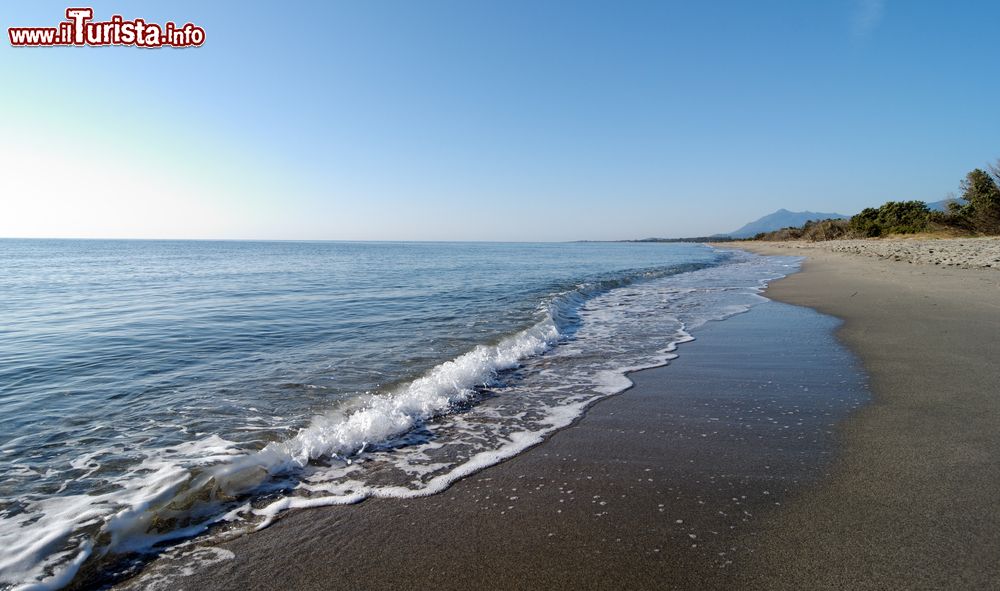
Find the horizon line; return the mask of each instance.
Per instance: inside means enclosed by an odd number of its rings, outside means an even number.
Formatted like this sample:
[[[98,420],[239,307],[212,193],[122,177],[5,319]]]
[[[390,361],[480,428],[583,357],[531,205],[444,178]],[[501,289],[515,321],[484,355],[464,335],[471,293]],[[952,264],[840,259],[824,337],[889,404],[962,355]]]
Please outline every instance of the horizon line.
[[[451,243],[516,244],[564,244],[594,242],[609,242],[614,243],[665,240],[685,240],[695,238],[708,238],[710,236],[685,238],[670,238],[650,237],[646,238],[592,239],[553,240],[472,240],[450,239],[429,240],[415,239],[281,239],[255,238],[158,238],[116,237],[92,237],[0,236],[0,241],[20,240],[83,241],[124,241],[199,242],[327,242],[350,243]]]

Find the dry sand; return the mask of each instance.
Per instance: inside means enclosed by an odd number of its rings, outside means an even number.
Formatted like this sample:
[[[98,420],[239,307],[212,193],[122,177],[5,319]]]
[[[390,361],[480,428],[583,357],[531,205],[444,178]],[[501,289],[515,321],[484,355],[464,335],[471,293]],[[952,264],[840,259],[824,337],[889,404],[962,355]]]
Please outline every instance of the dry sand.
[[[966,268],[987,268],[1000,269],[1000,238],[996,237],[945,239],[900,238],[871,240],[839,240],[815,242],[799,241],[761,243],[778,249],[785,254],[810,254],[796,250],[841,252],[915,264],[925,264]]]

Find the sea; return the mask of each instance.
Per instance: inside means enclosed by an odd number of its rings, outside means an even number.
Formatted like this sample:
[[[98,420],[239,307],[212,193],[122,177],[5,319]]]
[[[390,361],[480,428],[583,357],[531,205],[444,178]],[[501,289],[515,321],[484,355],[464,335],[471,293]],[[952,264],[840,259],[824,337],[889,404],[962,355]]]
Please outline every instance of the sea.
[[[481,243],[24,240],[0,240],[0,589],[58,589],[68,585],[97,587],[133,574],[152,557],[176,545],[204,538],[250,535],[286,511],[384,497],[405,498],[437,494],[453,482],[528,449],[578,419],[593,402],[629,389],[629,372],[669,363],[679,345],[697,337],[699,326],[744,312],[761,301],[765,284],[796,270],[800,260],[680,243]]]

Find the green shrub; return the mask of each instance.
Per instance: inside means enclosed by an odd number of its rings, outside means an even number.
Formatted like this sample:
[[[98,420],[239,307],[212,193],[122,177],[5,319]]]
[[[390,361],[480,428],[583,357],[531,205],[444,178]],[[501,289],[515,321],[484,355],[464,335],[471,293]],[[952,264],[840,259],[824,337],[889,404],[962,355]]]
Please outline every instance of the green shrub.
[[[833,240],[846,237],[849,232],[849,221],[842,219],[829,219],[825,220],[810,221],[805,224],[802,229],[802,238],[811,241],[818,241]]]
[[[890,201],[877,208],[867,208],[851,218],[848,227],[852,234],[862,237],[875,237],[888,234],[902,234],[923,232],[927,230],[931,215],[930,211],[925,203],[921,201],[906,201],[900,202]]]
[[[801,227],[788,227],[770,232],[762,232],[755,235],[752,240],[779,241],[798,240],[802,239],[812,241],[830,240],[845,237],[848,231],[848,220],[838,219],[829,219],[825,220],[812,220],[807,222]]]
[[[882,235],[882,228],[878,220],[878,209],[874,208],[866,208],[849,220],[849,228],[852,233],[860,237],[876,237]]]

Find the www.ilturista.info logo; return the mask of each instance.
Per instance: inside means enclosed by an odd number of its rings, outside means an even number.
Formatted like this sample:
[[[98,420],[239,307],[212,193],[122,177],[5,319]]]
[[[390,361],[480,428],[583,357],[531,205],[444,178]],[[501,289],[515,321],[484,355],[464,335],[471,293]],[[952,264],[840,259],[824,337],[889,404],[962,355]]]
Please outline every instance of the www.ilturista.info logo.
[[[12,46],[101,46],[114,45],[152,48],[165,47],[195,47],[203,45],[206,36],[204,29],[189,22],[179,27],[170,21],[162,25],[146,22],[140,18],[126,21],[121,15],[113,15],[109,21],[93,22],[93,8],[67,8],[65,13],[68,20],[59,23],[54,27],[8,27],[8,34]]]

